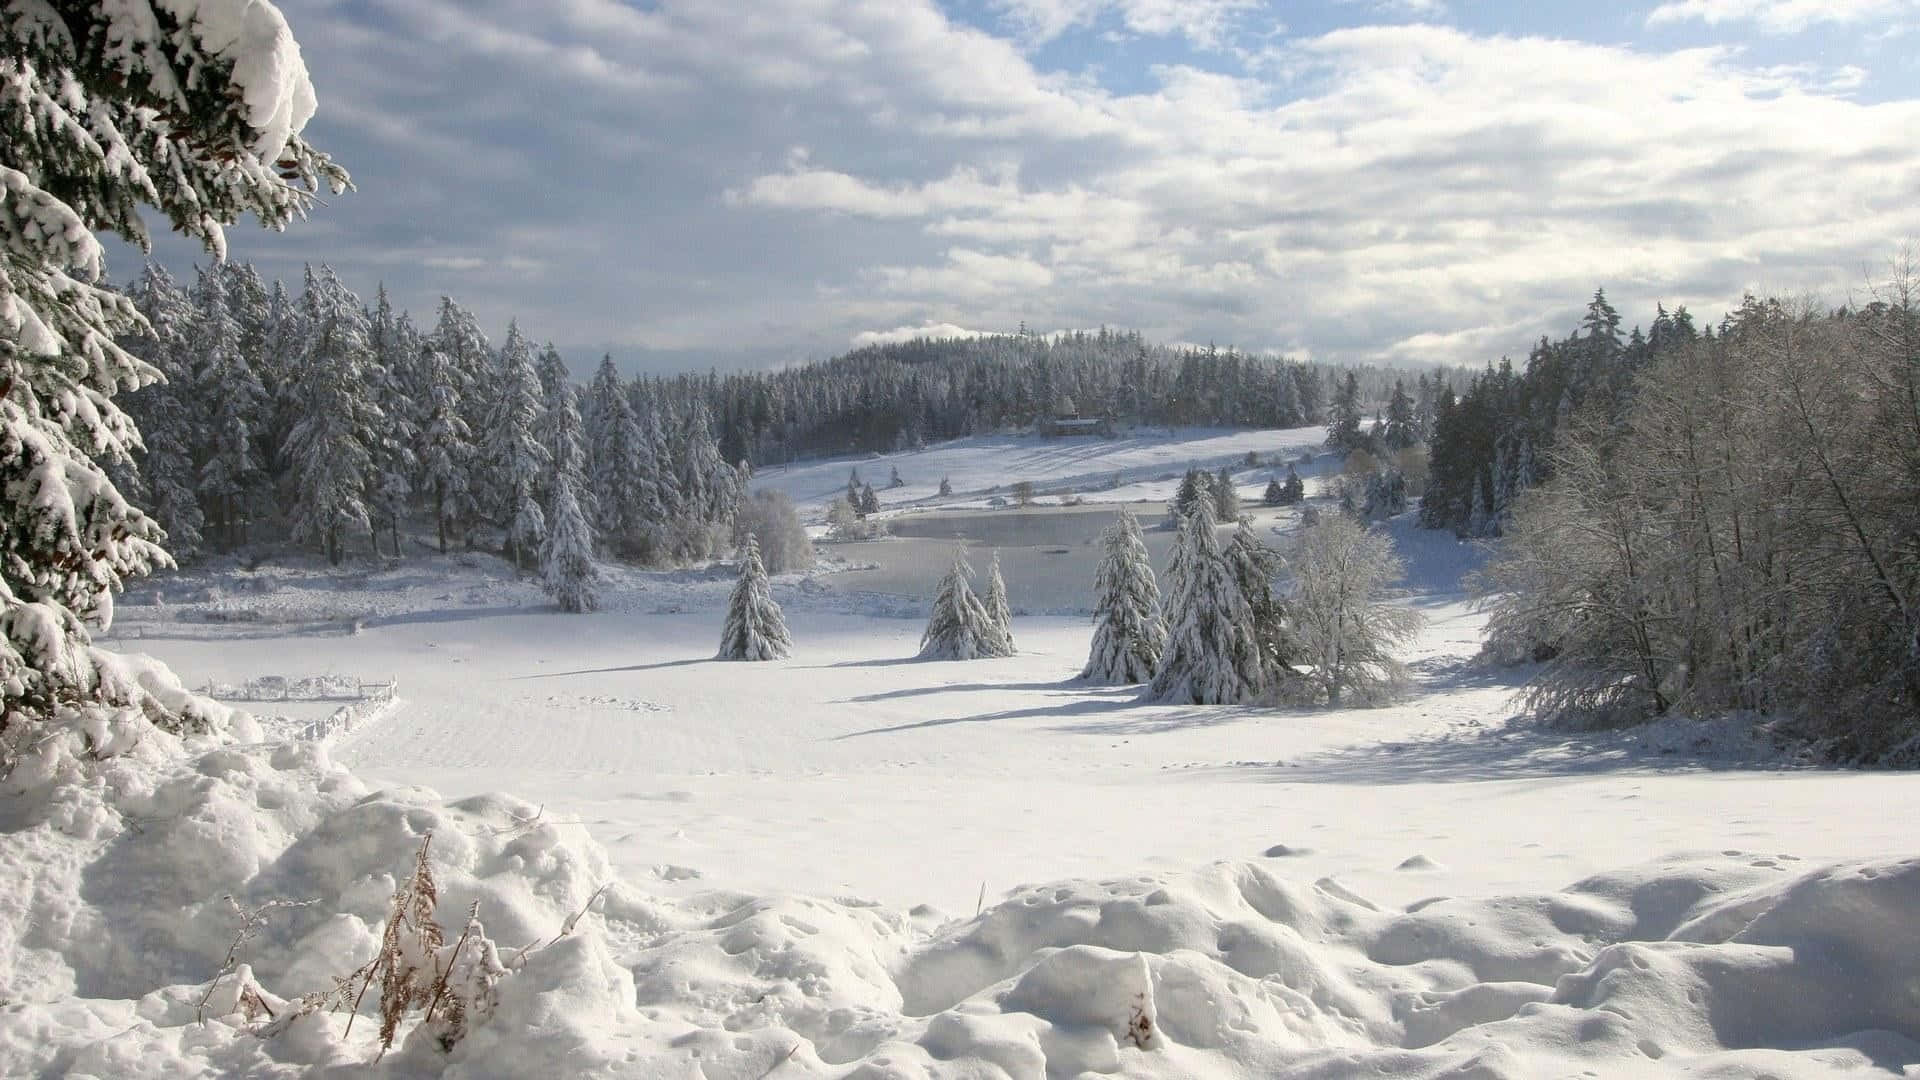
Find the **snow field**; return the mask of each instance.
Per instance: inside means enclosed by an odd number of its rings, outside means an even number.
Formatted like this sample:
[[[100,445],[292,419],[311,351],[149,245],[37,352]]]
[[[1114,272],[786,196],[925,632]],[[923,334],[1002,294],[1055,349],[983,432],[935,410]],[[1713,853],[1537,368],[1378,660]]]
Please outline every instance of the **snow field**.
[[[398,679],[402,704],[333,737],[283,742],[243,721],[239,743],[170,756],[156,744],[31,800],[0,800],[0,1000],[0,1075],[552,1075],[675,1077],[1251,1077],[1831,1076],[1920,1065],[1920,866],[1904,816],[1912,777],[1796,768],[1749,726],[1681,724],[1573,737],[1508,722],[1519,673],[1470,666],[1484,623],[1457,591],[1480,553],[1400,518],[1386,525],[1409,563],[1410,599],[1430,620],[1409,654],[1418,692],[1397,707],[1332,711],[1138,705],[1132,689],[1076,685],[1092,630],[1083,616],[1017,616],[1018,656],[967,662],[914,662],[927,600],[953,541],[923,537],[826,548],[853,563],[923,542],[944,554],[920,573],[821,571],[772,581],[795,637],[792,657],[758,664],[714,661],[732,568],[648,574],[612,568],[603,612],[565,616],[490,556],[422,560],[349,578],[302,565],[198,571],[137,588],[121,609],[120,644],[154,653],[191,685],[332,672]],[[449,924],[472,902],[503,951],[533,945],[491,1016],[449,1055],[405,1042],[374,1067],[370,1022],[313,1016],[262,1040],[235,1013],[237,972],[210,998],[211,1022],[193,1023],[237,926],[226,901],[318,900],[275,912],[239,957],[274,1002],[324,988],[372,954],[395,885],[428,830]],[[1098,546],[1070,543],[1066,520],[997,538],[1017,612],[1090,593]],[[1198,451],[1118,440],[1091,457],[1054,456],[1052,477],[1141,456],[1138,468],[1177,472]],[[1241,454],[1276,433],[1245,433],[1215,449]],[[560,931],[604,887],[572,935]]]

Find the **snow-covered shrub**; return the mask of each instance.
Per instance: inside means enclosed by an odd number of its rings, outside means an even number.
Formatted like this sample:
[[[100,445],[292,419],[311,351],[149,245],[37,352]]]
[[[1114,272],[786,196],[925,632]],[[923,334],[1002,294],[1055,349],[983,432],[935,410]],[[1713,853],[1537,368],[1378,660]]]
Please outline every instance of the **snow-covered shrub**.
[[[1404,688],[1408,673],[1394,652],[1417,633],[1424,620],[1416,610],[1390,603],[1392,584],[1404,575],[1404,566],[1388,537],[1370,531],[1352,515],[1328,515],[1300,531],[1288,555],[1288,566],[1296,579],[1288,610],[1289,624],[1327,704],[1338,708],[1350,691],[1366,704],[1388,700]]]
[[[778,491],[760,490],[742,502],[736,520],[736,539],[742,544],[749,535],[757,542],[765,568],[771,575],[811,569],[815,563],[815,551],[790,498]]]

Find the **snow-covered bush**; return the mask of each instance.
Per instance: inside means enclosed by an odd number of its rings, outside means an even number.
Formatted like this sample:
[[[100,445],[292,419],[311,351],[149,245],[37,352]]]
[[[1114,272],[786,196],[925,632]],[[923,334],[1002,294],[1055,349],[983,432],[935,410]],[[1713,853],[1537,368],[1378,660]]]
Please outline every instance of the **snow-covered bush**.
[[[1295,578],[1295,588],[1289,600],[1289,623],[1320,693],[1331,707],[1339,707],[1349,691],[1368,704],[1390,699],[1404,688],[1408,674],[1394,652],[1417,633],[1424,620],[1416,610],[1391,603],[1391,587],[1405,572],[1389,538],[1371,531],[1349,514],[1326,515],[1299,532],[1288,554],[1288,566]]]
[[[735,525],[737,543],[750,536],[757,542],[767,573],[778,574],[811,569],[815,564],[815,551],[790,498],[781,492],[762,489],[741,503]]]

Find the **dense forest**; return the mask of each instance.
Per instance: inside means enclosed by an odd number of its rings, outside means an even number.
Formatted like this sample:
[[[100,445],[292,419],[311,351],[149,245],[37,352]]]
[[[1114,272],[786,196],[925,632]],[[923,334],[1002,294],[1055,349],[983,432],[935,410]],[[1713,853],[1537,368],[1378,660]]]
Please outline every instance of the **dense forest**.
[[[309,269],[297,293],[239,263],[213,263],[185,286],[151,265],[126,290],[149,325],[120,344],[166,377],[127,396],[145,446],[116,476],[122,488],[166,529],[169,550],[181,559],[283,537],[310,543],[336,562],[362,537],[368,550],[400,554],[408,521],[426,521],[440,547],[496,542],[523,565],[542,545],[560,476],[576,491],[600,553],[654,566],[705,558],[730,546],[736,509],[753,466],[807,456],[914,447],[935,440],[1022,427],[1066,412],[1150,425],[1293,426],[1326,423],[1359,439],[1365,402],[1393,400],[1384,420],[1390,442],[1423,442],[1438,388],[1464,379],[1460,372],[1418,376],[1420,430],[1393,426],[1406,397],[1399,373],[1384,369],[1317,366],[1211,347],[1180,349],[1147,343],[1135,332],[1012,334],[869,347],[818,363],[776,372],[622,377],[608,356],[581,387],[554,345],[537,346],[515,323],[497,348],[460,303],[444,297],[429,329],[393,309],[382,288],[369,306],[325,266]]]
[[[1862,302],[1833,309],[1749,297],[1715,326],[1698,327],[1684,310],[1657,312],[1649,333],[1620,333],[1621,319],[1598,293],[1576,333],[1537,344],[1521,372],[1504,362],[1478,376],[1458,400],[1444,389],[1437,405],[1422,521],[1463,535],[1500,537],[1480,584],[1492,607],[1490,651],[1503,659],[1547,662],[1528,692],[1536,714],[1577,725],[1622,723],[1667,714],[1706,715],[1736,710],[1779,717],[1839,760],[1920,763],[1920,307],[1920,280],[1904,265]]]

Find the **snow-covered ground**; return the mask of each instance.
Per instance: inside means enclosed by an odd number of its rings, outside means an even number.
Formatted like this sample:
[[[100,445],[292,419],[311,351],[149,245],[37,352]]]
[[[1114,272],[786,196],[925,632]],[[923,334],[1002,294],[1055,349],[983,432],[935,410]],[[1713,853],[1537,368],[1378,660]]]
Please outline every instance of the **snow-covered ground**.
[[[1017,617],[1018,657],[984,662],[914,662],[925,599],[906,574],[847,570],[912,540],[828,546],[844,562],[774,582],[797,642],[791,660],[759,664],[713,662],[728,570],[614,574],[607,612],[563,616],[495,558],[429,558],[346,579],[313,566],[195,571],[136,589],[122,606],[116,645],[157,655],[191,685],[331,673],[398,682],[401,701],[321,746],[236,748],[92,795],[145,832],[78,808],[6,859],[57,854],[10,920],[59,922],[114,941],[48,960],[44,930],[0,941],[1,997],[37,1005],[0,1011],[0,1074],[176,1075],[366,1061],[366,1045],[316,1033],[259,1046],[232,1027],[181,1035],[179,1003],[125,1003],[157,987],[210,979],[232,932],[218,897],[326,899],[283,914],[249,949],[255,975],[282,996],[313,990],[367,958],[390,891],[424,828],[435,827],[452,902],[481,898],[490,933],[507,944],[547,937],[603,883],[616,880],[582,928],[507,979],[499,1027],[455,1052],[465,1075],[1032,1077],[1104,1072],[1169,1077],[1816,1075],[1920,1065],[1920,867],[1908,814],[1920,777],[1804,768],[1732,723],[1569,737],[1509,721],[1518,672],[1473,668],[1482,625],[1458,584],[1479,552],[1400,518],[1390,524],[1428,627],[1413,650],[1418,692],[1396,707],[1334,711],[1137,705],[1132,690],[1074,685],[1091,633],[1083,616]],[[968,441],[897,458],[909,493],[949,475],[960,503],[1012,478],[1050,485],[1119,473],[1150,485],[1186,466],[1306,449],[1312,432],[1254,432],[1189,440]],[[1051,519],[1034,545],[996,532],[1016,610],[1064,610],[1053,599],[1091,590],[1094,552]],[[817,506],[845,485],[846,461],[760,477]],[[437,1061],[411,1053],[389,1067],[429,1072]],[[222,849],[175,864],[194,842]]]

